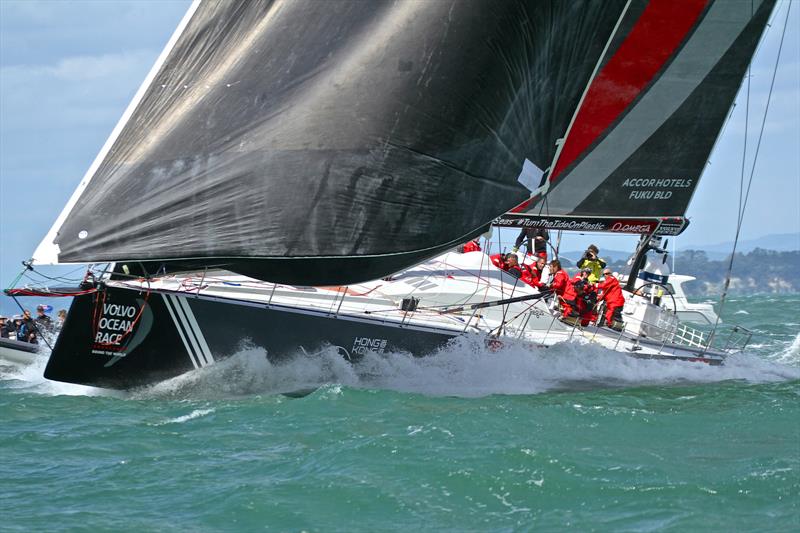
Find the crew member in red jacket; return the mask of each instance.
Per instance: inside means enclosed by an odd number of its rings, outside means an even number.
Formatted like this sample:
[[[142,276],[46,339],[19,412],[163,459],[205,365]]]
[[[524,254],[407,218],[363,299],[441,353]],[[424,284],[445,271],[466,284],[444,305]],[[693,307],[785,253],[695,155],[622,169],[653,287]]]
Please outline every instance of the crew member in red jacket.
[[[563,271],[559,260],[555,259],[550,262],[551,281],[550,286],[554,293],[559,297],[563,297],[569,285],[569,276],[565,269]]]
[[[499,254],[494,254],[490,256],[490,260],[492,264],[496,267],[501,269],[505,269],[505,258],[504,254],[497,253]]]
[[[550,286],[557,297],[562,309],[562,316],[565,318],[572,316],[578,316],[577,305],[576,299],[577,295],[574,289],[568,273],[561,266],[560,261],[556,259],[550,262],[550,271],[552,274],[552,281]]]
[[[508,273],[512,276],[518,279],[522,278],[527,275],[529,280],[529,274],[519,265],[518,256],[514,253],[509,253],[504,256],[503,254],[495,254],[490,257],[491,262],[498,268]]]
[[[623,293],[619,282],[612,274],[611,270],[607,268],[603,271],[604,278],[598,285],[599,294],[598,301],[606,301],[605,324],[611,327],[615,321],[622,322],[622,311],[625,301]]]
[[[547,288],[549,280],[549,269],[545,259],[539,256],[535,264],[527,265],[522,264],[522,268],[527,270],[529,274],[529,279],[525,281],[531,286],[541,290]]]
[[[586,326],[591,322],[596,321],[598,315],[595,311],[595,307],[597,300],[597,295],[596,288],[589,280],[591,269],[585,268],[578,272],[572,280],[572,284],[576,295],[575,299],[576,303],[575,310],[580,318],[581,326]]]
[[[466,242],[462,248],[462,253],[467,253],[477,251],[481,251],[481,247],[477,239]]]

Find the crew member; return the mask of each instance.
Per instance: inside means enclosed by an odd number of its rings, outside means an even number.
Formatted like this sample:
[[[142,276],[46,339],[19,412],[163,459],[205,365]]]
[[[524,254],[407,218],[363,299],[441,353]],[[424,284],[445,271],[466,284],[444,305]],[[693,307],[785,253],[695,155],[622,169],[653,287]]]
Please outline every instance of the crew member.
[[[619,282],[613,275],[609,268],[605,268],[603,272],[603,277],[597,287],[599,292],[598,301],[606,301],[605,324],[609,327],[614,328],[614,322],[622,323],[622,312],[625,301],[623,293]]]
[[[588,268],[583,268],[575,277],[572,281],[572,284],[576,295],[575,300],[575,311],[580,318],[581,325],[586,326],[591,322],[595,321],[597,317],[595,310],[597,299],[597,293],[595,287],[588,279],[592,271]]]
[[[522,269],[519,263],[517,255],[514,253],[508,253],[505,258],[505,267],[503,270],[507,272],[511,275],[516,278],[522,278],[526,271]]]
[[[465,253],[477,251],[481,251],[480,245],[477,239],[466,242],[462,247],[462,253]]]
[[[35,320],[37,325],[46,329],[52,329],[52,322],[51,318],[47,315],[45,310],[45,306],[39,304],[36,309],[37,313]]]
[[[9,334],[13,333],[13,338],[17,340],[24,341],[24,339],[20,335],[20,331],[22,327],[23,321],[22,323],[23,317],[22,315],[14,315],[8,326]]]
[[[523,228],[516,240],[512,251],[516,252],[524,240],[527,239],[527,253],[536,255],[538,257],[543,257],[546,261],[547,257],[547,245],[549,241],[549,234],[547,230],[542,228]]]
[[[589,281],[594,284],[598,281],[601,276],[602,270],[606,267],[606,263],[603,259],[599,257],[599,249],[592,243],[587,249],[583,256],[577,263],[578,268],[582,269],[586,267],[590,269]]]
[[[567,271],[562,268],[559,260],[553,260],[550,264],[550,272],[553,273],[552,280],[550,287],[556,295],[561,306],[562,314],[563,318],[578,316],[576,297],[577,296]]]
[[[552,275],[552,279],[550,285],[550,287],[558,297],[563,297],[570,284],[570,280],[567,271],[562,268],[559,260],[555,259],[550,262],[550,271]]]
[[[523,269],[520,267],[517,255],[514,253],[509,253],[507,254],[495,254],[490,257],[491,262],[497,267],[518,279],[523,276]]]
[[[536,267],[538,274],[539,280],[541,284],[546,285],[550,283],[551,277],[551,271],[550,267],[545,258],[541,257],[537,257]]]
[[[535,265],[523,265],[522,268],[527,270],[528,276],[528,279],[526,280],[523,272],[523,280],[531,286],[541,290],[547,288],[547,281],[549,281],[549,269],[544,258],[538,257]]]
[[[9,324],[7,321],[7,317],[0,315],[0,338],[9,338],[10,334],[11,328],[9,328]]]
[[[17,340],[28,342],[36,343],[36,326],[29,310],[24,310],[20,321],[19,321],[16,333]]]

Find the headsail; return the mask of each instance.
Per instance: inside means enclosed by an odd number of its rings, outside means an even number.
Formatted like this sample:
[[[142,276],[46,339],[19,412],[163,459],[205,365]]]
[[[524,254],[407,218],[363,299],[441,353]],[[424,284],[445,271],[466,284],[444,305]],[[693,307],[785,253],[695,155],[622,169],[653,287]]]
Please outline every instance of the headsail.
[[[265,280],[309,284],[343,283],[375,278],[416,263],[481,232],[489,221],[526,198],[527,190],[518,182],[524,167],[545,169],[555,155],[555,141],[562,136],[626,2],[621,0],[597,2],[455,0],[434,2],[273,0],[203,1],[196,4],[146,87],[91,170],[71,204],[37,251],[35,261],[81,262],[124,261],[174,268],[216,265]]]
[[[776,0],[634,0],[625,14],[577,112],[548,179],[547,193],[531,198],[498,220],[500,226],[540,224],[546,227],[560,227],[588,222],[598,230],[646,233],[661,224],[661,234],[678,233],[686,227],[684,215],[764,29]]]

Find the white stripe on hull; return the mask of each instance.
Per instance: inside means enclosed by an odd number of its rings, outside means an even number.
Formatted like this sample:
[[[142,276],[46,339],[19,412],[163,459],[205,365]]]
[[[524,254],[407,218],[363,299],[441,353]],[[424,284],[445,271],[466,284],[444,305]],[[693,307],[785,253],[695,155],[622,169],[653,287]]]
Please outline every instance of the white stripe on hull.
[[[193,351],[184,333],[184,327],[173,309],[171,300],[176,297],[172,295],[162,294],[164,301],[166,307],[175,324],[176,329],[184,345],[192,363],[195,369],[200,368],[201,365],[199,364]]]
[[[196,340],[199,353],[205,361],[205,365],[214,363],[214,359],[202,332],[190,307],[185,297],[175,296],[179,305],[179,310],[182,310],[188,324]]]

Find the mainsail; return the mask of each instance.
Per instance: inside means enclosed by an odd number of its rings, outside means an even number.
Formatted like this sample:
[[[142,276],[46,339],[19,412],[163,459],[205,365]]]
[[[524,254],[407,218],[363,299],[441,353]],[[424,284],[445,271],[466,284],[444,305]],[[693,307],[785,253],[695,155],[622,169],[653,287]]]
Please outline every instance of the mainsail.
[[[634,0],[627,10],[583,98],[546,182],[531,198],[497,221],[499,225],[646,233],[657,228],[661,234],[680,233],[687,223],[683,218],[718,135],[726,119],[751,58],[775,4],[775,0]]]
[[[69,263],[124,261],[149,270],[217,266],[264,280],[311,285],[343,283],[377,278],[425,259],[482,232],[491,220],[524,200],[528,193],[518,180],[527,170],[547,168],[626,5],[624,1],[435,0],[427,1],[204,0],[194,4],[114,133],[34,257],[35,261]]]

